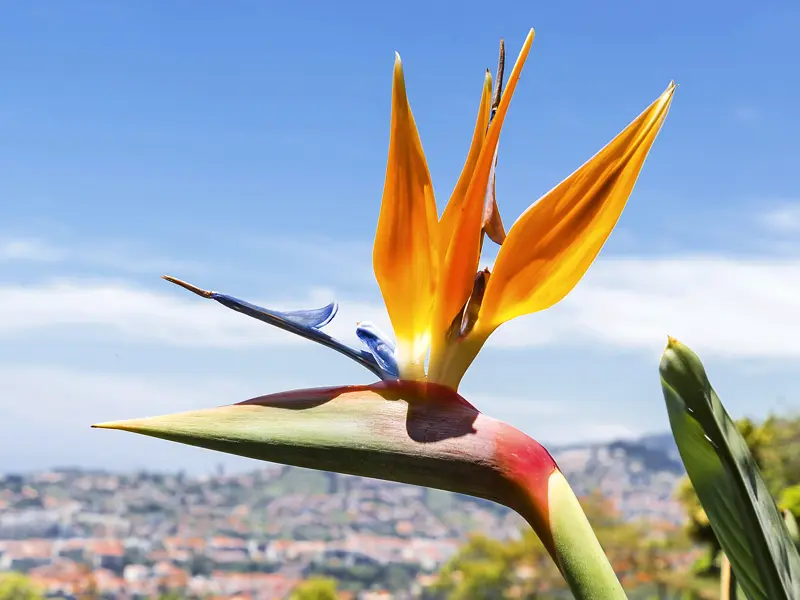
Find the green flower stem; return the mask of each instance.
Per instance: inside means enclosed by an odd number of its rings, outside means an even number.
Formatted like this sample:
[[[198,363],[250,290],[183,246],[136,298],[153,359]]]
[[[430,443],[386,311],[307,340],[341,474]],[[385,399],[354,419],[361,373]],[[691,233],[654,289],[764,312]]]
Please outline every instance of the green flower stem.
[[[626,600],[627,597],[574,492],[561,472],[557,470],[550,475],[548,482],[549,530],[555,549],[554,559],[576,600]],[[534,526],[537,521],[536,517],[531,515],[531,508],[520,508],[520,513]]]

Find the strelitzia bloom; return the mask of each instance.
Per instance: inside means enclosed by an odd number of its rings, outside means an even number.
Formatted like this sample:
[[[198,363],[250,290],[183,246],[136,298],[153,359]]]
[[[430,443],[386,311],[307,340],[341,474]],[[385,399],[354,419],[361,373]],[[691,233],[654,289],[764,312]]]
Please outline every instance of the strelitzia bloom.
[[[335,302],[321,309],[284,312],[265,309],[224,294],[204,290],[167,276],[168,280],[240,312],[328,346],[365,366],[381,380],[375,384],[291,391],[255,398],[238,404],[159,417],[100,424],[95,427],[125,430],[267,461],[411,483],[474,495],[507,505],[524,516],[539,535],[577,598],[625,598],[624,594],[573,493],[551,456],[535,441],[513,427],[482,414],[457,392],[460,380],[491,333],[508,320],[553,306],[572,290],[594,260],[618,220],[649,151],[666,116],[676,86],[672,85],[602,150],[527,209],[506,233],[495,202],[495,170],[500,132],[534,37],[530,30],[503,92],[500,73],[493,100],[491,74],[485,76],[472,140],[463,169],[441,217],[437,210],[428,167],[408,100],[400,57],[396,57],[393,74],[392,108],[388,164],[373,254],[374,269],[393,328],[394,340],[370,323],[359,323],[356,333],[365,347],[354,349],[320,330],[336,315]],[[501,246],[492,271],[478,268],[485,235]]]

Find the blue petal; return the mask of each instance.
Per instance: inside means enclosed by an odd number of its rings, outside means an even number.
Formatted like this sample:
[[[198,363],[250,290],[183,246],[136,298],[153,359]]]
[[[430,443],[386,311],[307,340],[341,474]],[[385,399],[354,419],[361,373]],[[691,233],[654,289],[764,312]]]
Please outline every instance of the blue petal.
[[[230,308],[271,324],[276,320],[287,322],[302,328],[320,329],[332,321],[338,310],[338,304],[333,302],[321,308],[286,312],[270,310],[224,294],[212,292],[211,298]]]
[[[385,334],[373,324],[369,322],[362,322],[357,326],[356,333],[358,337],[362,342],[367,347],[378,363],[385,371],[395,377],[399,377],[399,372],[396,360],[396,350],[394,342]]]
[[[209,297],[234,310],[305,338],[319,343],[337,351],[360,363],[382,379],[387,379],[387,374],[377,358],[372,353],[352,348],[318,329],[329,322],[338,310],[338,305],[334,302],[321,309],[302,311],[281,312],[265,309],[228,295],[216,293],[212,293]],[[309,318],[308,315],[316,313],[317,318]],[[310,326],[306,323],[316,323]]]
[[[326,346],[356,361],[382,379],[392,379],[397,377],[381,366],[376,358],[371,352],[352,348],[320,330],[320,328],[329,323],[335,315],[338,309],[337,303],[333,302],[322,308],[316,309],[284,312],[269,310],[225,294],[204,290],[170,276],[163,276],[164,279],[182,287],[202,297],[212,299],[233,310]]]

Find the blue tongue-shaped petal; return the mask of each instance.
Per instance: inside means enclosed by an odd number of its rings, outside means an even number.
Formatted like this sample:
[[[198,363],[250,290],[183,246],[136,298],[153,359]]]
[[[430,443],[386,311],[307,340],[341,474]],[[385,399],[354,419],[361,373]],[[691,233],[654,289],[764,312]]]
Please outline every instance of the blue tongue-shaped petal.
[[[338,309],[337,303],[333,302],[322,308],[296,311],[274,311],[247,302],[225,294],[204,290],[190,284],[169,276],[163,276],[164,279],[182,287],[202,297],[214,300],[233,310],[326,346],[356,361],[382,379],[396,379],[396,370],[390,373],[382,366],[372,352],[352,348],[319,330],[333,319]]]
[[[331,322],[338,310],[338,304],[333,302],[321,308],[295,311],[277,311],[264,308],[225,294],[212,292],[209,297],[232,309],[247,315],[277,326],[277,321],[285,322],[303,328],[319,329]]]
[[[368,349],[372,355],[383,369],[395,377],[399,377],[399,372],[396,360],[396,350],[394,342],[383,332],[373,324],[365,321],[358,324],[356,331],[357,336]]]

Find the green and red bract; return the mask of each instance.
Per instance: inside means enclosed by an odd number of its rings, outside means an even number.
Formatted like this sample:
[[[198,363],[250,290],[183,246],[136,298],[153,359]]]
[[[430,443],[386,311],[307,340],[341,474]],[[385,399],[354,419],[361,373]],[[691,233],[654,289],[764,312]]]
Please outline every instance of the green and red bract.
[[[372,384],[298,390],[267,395],[232,405],[156,417],[98,424],[98,428],[119,429],[261,460],[421,485],[472,495],[510,506],[530,520],[554,557],[556,552],[548,525],[548,480],[558,468],[548,451],[533,439],[512,426],[483,414],[448,386],[415,381],[395,380]]]
[[[97,424],[98,428],[123,430],[261,460],[425,486],[484,498],[513,508],[530,523],[567,579],[576,561],[586,569],[607,571],[605,575],[616,581],[605,560],[596,563],[580,556],[603,556],[575,497],[549,452],[539,443],[512,426],[483,414],[450,387],[431,383],[399,380],[363,385],[298,390],[267,395],[232,405],[155,417]],[[574,544],[574,534],[568,531],[577,525],[580,544]],[[617,594],[594,597],[623,597],[620,587]]]

